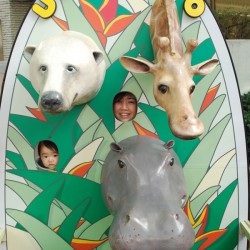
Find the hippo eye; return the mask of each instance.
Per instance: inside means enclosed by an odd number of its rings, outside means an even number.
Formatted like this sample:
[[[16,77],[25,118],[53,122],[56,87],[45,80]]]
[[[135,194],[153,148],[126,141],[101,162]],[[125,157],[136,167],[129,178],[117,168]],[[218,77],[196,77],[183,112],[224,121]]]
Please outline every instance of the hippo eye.
[[[119,160],[118,159],[118,164],[120,168],[124,168],[126,165],[123,161]]]
[[[69,72],[72,72],[76,71],[75,67],[71,65],[70,64],[67,68],[68,73]]]
[[[169,87],[167,85],[161,84],[158,86],[158,90],[163,94],[166,94],[164,93],[169,92]]]
[[[194,85],[190,87],[190,94],[192,94],[193,93],[195,89],[195,85]]]
[[[174,158],[171,158],[169,161],[169,165],[172,166],[174,165]]]
[[[43,65],[40,67],[40,71],[42,72],[46,72],[47,71],[47,67]]]

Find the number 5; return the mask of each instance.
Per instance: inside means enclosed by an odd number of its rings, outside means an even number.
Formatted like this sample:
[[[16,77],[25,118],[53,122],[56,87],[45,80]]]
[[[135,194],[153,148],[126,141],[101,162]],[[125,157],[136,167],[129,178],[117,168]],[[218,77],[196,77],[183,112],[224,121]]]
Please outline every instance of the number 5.
[[[56,8],[56,4],[55,0],[39,0],[47,6],[43,7],[38,4],[34,4],[32,7],[32,10],[38,15],[43,18],[48,18],[52,16],[55,12]]]

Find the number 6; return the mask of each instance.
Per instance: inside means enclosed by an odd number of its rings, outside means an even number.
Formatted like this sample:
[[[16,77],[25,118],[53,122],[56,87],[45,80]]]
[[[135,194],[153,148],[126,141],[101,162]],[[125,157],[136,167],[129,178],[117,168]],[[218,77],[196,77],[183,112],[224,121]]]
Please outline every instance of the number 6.
[[[185,0],[184,7],[184,9],[187,14],[188,15],[192,17],[199,17],[204,12],[205,8],[205,1],[203,0]]]

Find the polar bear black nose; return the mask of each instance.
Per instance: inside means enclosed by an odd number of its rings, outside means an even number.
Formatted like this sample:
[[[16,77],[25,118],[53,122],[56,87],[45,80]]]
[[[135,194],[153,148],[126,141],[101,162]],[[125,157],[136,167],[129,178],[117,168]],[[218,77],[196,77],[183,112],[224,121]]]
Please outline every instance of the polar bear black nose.
[[[46,111],[50,111],[54,112],[61,108],[62,107],[64,102],[63,103],[63,98],[61,94],[55,91],[48,91],[44,93],[41,98],[41,107]]]

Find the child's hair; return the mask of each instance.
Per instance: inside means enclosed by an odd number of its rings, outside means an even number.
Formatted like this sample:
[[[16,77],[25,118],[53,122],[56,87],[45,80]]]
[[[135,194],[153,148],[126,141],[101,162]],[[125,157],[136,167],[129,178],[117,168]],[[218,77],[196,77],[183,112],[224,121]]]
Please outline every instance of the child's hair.
[[[43,140],[42,142],[41,140],[38,144],[38,155],[40,156],[42,155],[40,155],[42,146],[44,146],[50,149],[56,151],[54,152],[58,153],[58,149],[56,144],[53,142],[49,140]]]
[[[124,97],[128,95],[130,95],[134,97],[137,102],[135,95],[133,93],[126,91],[121,91],[123,92],[118,92],[120,93],[116,94],[113,100],[113,105],[118,102],[122,100],[123,98]]]

